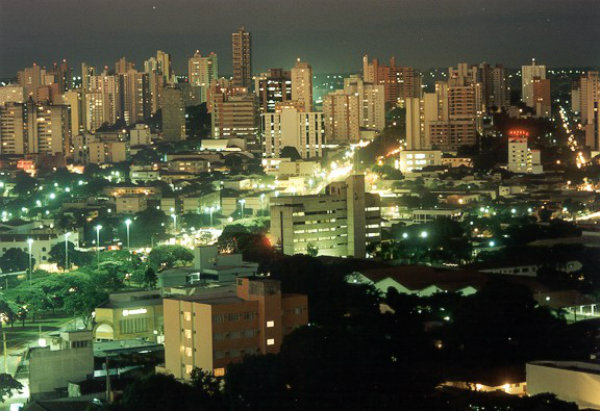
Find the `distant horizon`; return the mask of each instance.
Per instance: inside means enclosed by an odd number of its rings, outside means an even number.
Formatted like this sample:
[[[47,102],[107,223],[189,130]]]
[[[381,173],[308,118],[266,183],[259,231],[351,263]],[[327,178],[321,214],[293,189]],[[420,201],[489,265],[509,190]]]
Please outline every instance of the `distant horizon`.
[[[506,0],[502,1],[474,0],[435,1],[431,0],[374,0],[370,2],[355,0],[305,0],[301,2],[270,0],[133,0],[127,1],[107,0],[94,4],[71,0],[47,0],[43,4],[30,0],[0,0],[0,77],[15,77],[17,71],[35,62],[48,66],[63,58],[78,64],[83,61],[98,67],[111,66],[123,55],[136,62],[137,68],[158,49],[171,53],[176,74],[187,72],[187,59],[198,49],[203,55],[213,51],[218,54],[220,71],[231,73],[231,33],[243,25],[253,36],[253,73],[260,73],[271,67],[292,67],[297,56],[310,63],[317,74],[359,72],[364,53],[384,61],[394,54],[398,64],[418,68],[443,68],[461,61],[501,63],[510,68],[527,64],[532,57],[549,67],[562,68],[600,66],[600,51],[596,43],[600,35],[600,8],[597,0]]]

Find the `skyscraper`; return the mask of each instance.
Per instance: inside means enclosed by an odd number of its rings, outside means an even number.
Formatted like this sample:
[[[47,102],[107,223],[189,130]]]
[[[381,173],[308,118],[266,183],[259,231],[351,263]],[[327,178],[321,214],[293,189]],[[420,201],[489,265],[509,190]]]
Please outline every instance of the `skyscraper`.
[[[171,85],[164,87],[162,94],[162,127],[163,139],[167,141],[177,141],[186,139],[185,116],[185,108],[183,100],[183,94],[181,90]]]
[[[189,84],[193,87],[201,87],[201,102],[207,102],[207,91],[210,85],[213,80],[218,80],[218,64],[217,55],[213,51],[207,56],[202,56],[198,49],[193,56],[188,61],[188,74]]]
[[[421,76],[419,72],[412,67],[402,66],[398,66],[394,57],[390,58],[389,65],[382,65],[376,58],[371,62],[368,61],[368,55],[363,55],[363,80],[367,83],[372,83],[384,86],[385,103],[396,104],[403,106],[406,98],[421,96]]]
[[[295,65],[291,70],[291,80],[292,92],[291,99],[302,102],[306,110],[310,111],[312,107],[312,103],[313,99],[312,94],[312,67],[307,62],[303,62],[298,58]]]
[[[162,51],[158,50],[156,54],[157,67],[157,71],[162,74],[165,81],[165,84],[169,84],[174,83],[175,80],[172,65],[171,58],[170,54]]]
[[[251,34],[242,26],[238,31],[232,34],[232,53],[233,75],[233,87],[244,87],[251,89],[252,69],[251,62],[252,58],[251,49]]]
[[[521,74],[522,76],[522,100],[528,107],[535,108],[534,92],[533,88],[534,78],[537,77],[540,79],[546,79],[546,65],[536,65],[535,59],[532,59],[531,65],[526,65],[522,66]]]
[[[600,150],[600,81],[598,71],[589,71],[581,77],[579,83],[579,95],[575,97],[579,98],[579,106],[581,113],[581,122],[585,131],[585,144],[593,150]]]

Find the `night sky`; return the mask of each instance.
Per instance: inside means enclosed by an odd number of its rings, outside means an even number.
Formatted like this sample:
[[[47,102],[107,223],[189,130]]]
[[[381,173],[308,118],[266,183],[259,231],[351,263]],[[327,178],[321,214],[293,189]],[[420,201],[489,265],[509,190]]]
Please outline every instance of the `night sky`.
[[[253,35],[253,60],[255,73],[270,67],[291,67],[296,55],[310,62],[316,72],[343,72],[360,70],[363,52],[384,59],[393,54],[399,63],[420,68],[452,65],[460,61],[502,63],[515,68],[533,57],[550,66],[600,65],[600,0],[275,0],[0,0],[0,76],[14,76],[17,70],[32,63],[47,65],[64,57],[79,69],[80,61],[113,67],[116,60],[123,55],[133,59],[138,67],[143,67],[143,61],[160,49],[172,53],[176,73],[187,73],[186,59],[198,48],[203,54],[214,51],[219,54],[220,73],[229,73],[231,69],[230,33],[243,24]]]

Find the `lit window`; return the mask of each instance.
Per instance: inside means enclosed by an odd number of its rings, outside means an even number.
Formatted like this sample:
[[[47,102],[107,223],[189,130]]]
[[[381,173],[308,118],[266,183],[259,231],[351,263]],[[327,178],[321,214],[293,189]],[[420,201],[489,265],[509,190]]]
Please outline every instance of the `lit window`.
[[[187,357],[191,357],[192,355],[192,348],[190,347],[186,347],[185,350],[185,354]]]
[[[275,344],[275,339],[267,339],[267,345],[270,346]]]
[[[191,312],[184,312],[184,320],[187,321],[191,321],[192,317]]]
[[[190,339],[192,338],[192,330],[188,329],[185,329],[184,332],[185,338]]]
[[[225,375],[225,368],[215,368],[213,371],[214,376],[217,377],[221,377]]]
[[[274,321],[267,321],[266,326],[268,327],[266,328],[270,328],[274,327]]]

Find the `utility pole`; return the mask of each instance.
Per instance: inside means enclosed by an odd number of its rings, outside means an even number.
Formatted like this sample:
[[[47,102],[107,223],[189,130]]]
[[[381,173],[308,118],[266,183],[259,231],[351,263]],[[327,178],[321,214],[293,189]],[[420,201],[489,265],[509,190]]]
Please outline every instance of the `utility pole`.
[[[111,401],[111,387],[110,374],[109,361],[108,354],[105,358],[106,379],[106,400],[109,404]]]

